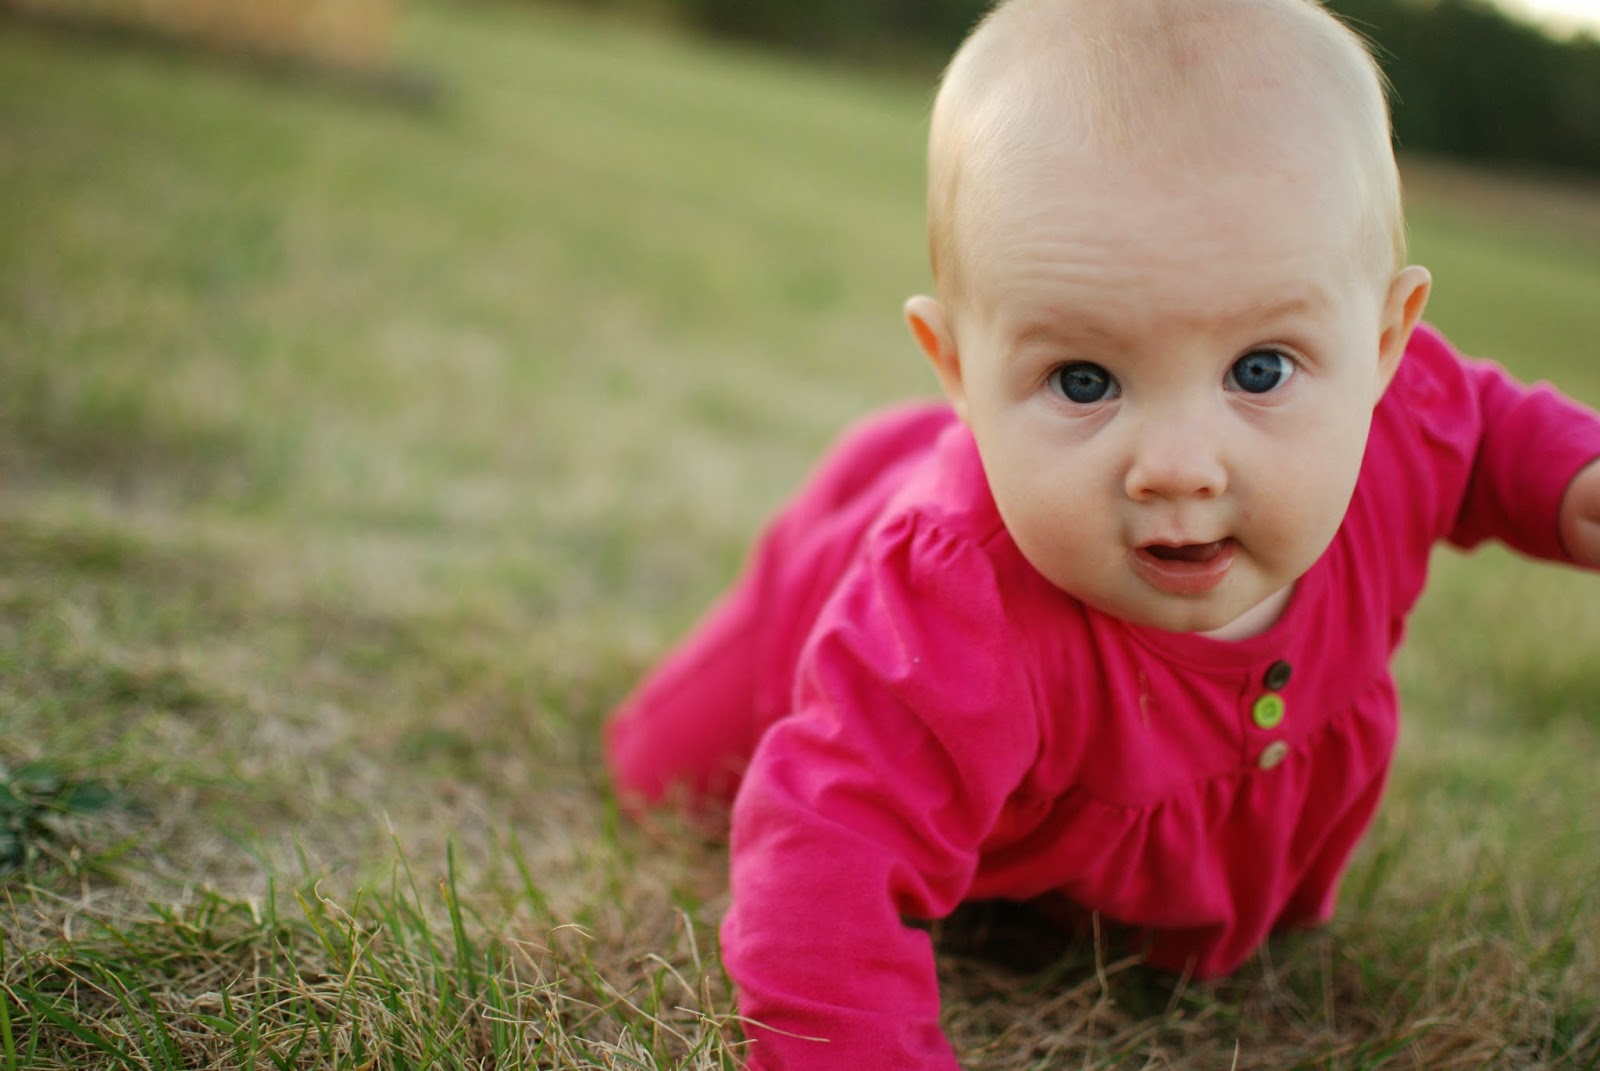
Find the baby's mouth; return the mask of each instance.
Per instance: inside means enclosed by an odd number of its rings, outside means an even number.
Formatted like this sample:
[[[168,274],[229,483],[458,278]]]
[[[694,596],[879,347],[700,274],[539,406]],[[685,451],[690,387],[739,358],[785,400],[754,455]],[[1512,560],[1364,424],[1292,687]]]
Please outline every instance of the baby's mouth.
[[[1224,539],[1208,543],[1177,545],[1152,544],[1142,548],[1153,556],[1164,561],[1201,563],[1209,561],[1218,555],[1228,541]]]
[[[1135,569],[1146,581],[1159,590],[1176,595],[1199,596],[1216,589],[1229,574],[1235,558],[1238,543],[1230,537],[1211,542],[1188,544],[1148,544],[1138,547],[1132,555],[1132,562]]]

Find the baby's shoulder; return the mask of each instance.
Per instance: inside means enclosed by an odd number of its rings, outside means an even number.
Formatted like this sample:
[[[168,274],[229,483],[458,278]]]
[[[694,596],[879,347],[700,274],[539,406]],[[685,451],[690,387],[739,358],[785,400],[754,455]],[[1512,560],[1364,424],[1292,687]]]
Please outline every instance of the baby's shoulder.
[[[920,464],[911,468],[867,535],[863,550],[874,568],[892,568],[902,573],[910,584],[944,592],[958,586],[976,595],[984,591],[996,605],[1013,603],[1044,581],[1021,554],[998,512],[970,431],[957,421],[946,427]]]
[[[1424,435],[1433,435],[1459,425],[1459,415],[1463,406],[1472,406],[1475,400],[1465,357],[1432,325],[1421,323],[1415,329],[1397,370],[1377,409],[1380,425],[1387,419],[1407,428],[1420,430]]]

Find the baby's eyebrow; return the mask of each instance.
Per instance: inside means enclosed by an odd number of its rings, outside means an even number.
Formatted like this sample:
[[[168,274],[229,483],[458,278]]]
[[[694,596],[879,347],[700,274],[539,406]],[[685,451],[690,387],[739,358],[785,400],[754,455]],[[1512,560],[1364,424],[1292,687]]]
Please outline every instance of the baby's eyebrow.
[[[1124,340],[1124,335],[1114,327],[1100,323],[1089,317],[1053,312],[1049,317],[1031,321],[1015,336],[1020,348],[1035,344],[1063,345],[1068,344],[1101,347],[1112,346]]]
[[[1101,351],[1118,348],[1136,334],[1138,330],[1120,322],[1104,322],[1090,312],[1050,309],[1024,325],[1014,336],[1019,350],[1036,344]],[[1320,285],[1312,283],[1294,292],[1267,296],[1229,309],[1212,306],[1197,311],[1190,317],[1198,327],[1209,328],[1219,325],[1230,332],[1247,331],[1255,324],[1269,324],[1311,315],[1328,307],[1332,299],[1330,293]]]
[[[1269,321],[1305,315],[1327,306],[1330,296],[1319,286],[1308,286],[1305,291],[1283,298],[1268,298],[1244,306],[1227,317],[1228,321],[1243,324],[1259,321]]]

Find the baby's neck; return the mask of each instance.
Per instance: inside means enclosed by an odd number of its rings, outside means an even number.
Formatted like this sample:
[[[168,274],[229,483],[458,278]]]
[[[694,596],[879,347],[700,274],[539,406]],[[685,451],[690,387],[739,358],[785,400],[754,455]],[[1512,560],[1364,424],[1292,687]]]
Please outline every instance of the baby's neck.
[[[1294,586],[1290,585],[1270,596],[1226,625],[1220,628],[1202,633],[1206,637],[1227,641],[1239,641],[1258,635],[1270,628],[1281,618],[1292,596]]]

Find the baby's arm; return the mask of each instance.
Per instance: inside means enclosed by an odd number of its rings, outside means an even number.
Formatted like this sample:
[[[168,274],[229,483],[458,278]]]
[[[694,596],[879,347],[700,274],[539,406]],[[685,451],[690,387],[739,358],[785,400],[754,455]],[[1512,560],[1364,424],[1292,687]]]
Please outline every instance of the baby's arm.
[[[1563,545],[1575,562],[1600,569],[1600,458],[1589,464],[1573,479],[1563,498],[1560,516],[1560,532]]]
[[[955,1058],[939,1027],[939,992],[930,937],[903,920],[944,916],[966,896],[978,864],[979,847],[1038,750],[1038,730],[1030,695],[993,596],[994,576],[973,549],[918,536],[892,546],[851,575],[825,611],[801,664],[795,713],[775,726],[759,747],[735,806],[732,851],[732,906],[723,927],[723,959],[738,988],[753,1069],[957,1071]]]
[[[902,918],[947,915],[970,885],[977,854],[968,837],[933,829],[932,767],[939,764],[926,740],[904,741],[891,752],[868,747],[852,758],[842,755],[831,726],[804,715],[776,727],[760,748],[736,807],[731,872],[733,903],[722,930],[724,964],[739,988],[739,1010],[750,1038],[749,1071],[855,1071],[859,1069],[957,1071],[955,1057],[939,1026],[940,1003],[933,950],[928,934],[906,925]]]
[[[1523,385],[1493,363],[1460,357],[1433,329],[1422,327],[1415,333],[1396,382],[1406,413],[1421,426],[1423,455],[1413,460],[1431,475],[1441,513],[1432,534],[1468,548],[1493,538],[1531,557],[1593,566],[1600,562],[1600,542],[1595,533],[1599,480],[1593,463],[1600,459],[1600,414],[1560,393],[1547,384]]]

